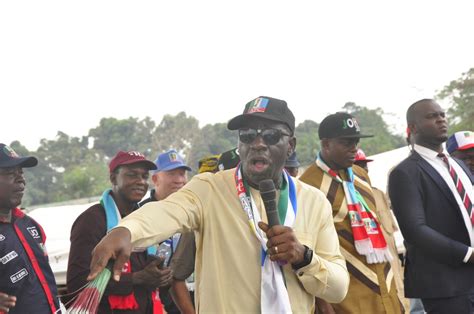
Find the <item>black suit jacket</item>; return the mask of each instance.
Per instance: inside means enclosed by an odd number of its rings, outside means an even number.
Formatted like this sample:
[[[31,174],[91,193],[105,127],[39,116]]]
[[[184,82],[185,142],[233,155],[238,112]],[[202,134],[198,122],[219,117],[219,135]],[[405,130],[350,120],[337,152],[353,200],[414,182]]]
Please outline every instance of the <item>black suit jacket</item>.
[[[439,173],[425,160],[418,153],[414,152],[399,164],[391,173],[389,177],[389,194],[394,212],[398,220],[404,238],[407,251],[405,271],[405,296],[420,298],[441,298],[474,293],[474,264],[462,262],[471,244],[468,232],[458,205],[453,194]],[[472,177],[462,162],[458,162],[463,168],[472,181]]]

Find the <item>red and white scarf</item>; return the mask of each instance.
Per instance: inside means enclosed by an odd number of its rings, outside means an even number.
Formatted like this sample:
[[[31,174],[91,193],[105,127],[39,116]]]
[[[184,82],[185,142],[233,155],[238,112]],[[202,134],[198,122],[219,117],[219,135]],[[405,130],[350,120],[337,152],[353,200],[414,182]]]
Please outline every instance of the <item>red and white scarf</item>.
[[[386,243],[379,224],[376,218],[363,198],[355,188],[354,183],[354,175],[351,167],[345,169],[347,173],[348,181],[343,180],[336,171],[330,169],[318,155],[316,163],[321,169],[335,180],[343,185],[352,230],[353,234],[355,247],[358,253],[366,256],[367,263],[371,264],[376,263],[383,263],[393,260]]]

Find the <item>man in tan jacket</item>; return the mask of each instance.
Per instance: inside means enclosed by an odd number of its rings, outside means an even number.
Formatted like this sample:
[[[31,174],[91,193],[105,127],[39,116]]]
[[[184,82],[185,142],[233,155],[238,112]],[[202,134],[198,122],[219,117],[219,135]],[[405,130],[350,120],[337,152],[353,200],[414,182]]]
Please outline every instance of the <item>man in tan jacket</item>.
[[[148,203],[120,223],[119,227],[111,231],[94,250],[90,279],[94,278],[106,265],[110,258],[115,258],[114,277],[118,280],[123,263],[134,246],[136,250],[165,239],[174,233],[193,230],[196,235],[196,313],[310,313],[314,307],[314,298],[318,297],[331,302],[340,302],[345,296],[350,281],[339,247],[339,243],[332,219],[330,204],[320,191],[286,174],[283,170],[285,161],[295,149],[295,118],[284,100],[261,96],[247,103],[243,113],[230,120],[227,127],[231,130],[238,130],[239,141],[238,146],[241,162],[239,167],[212,174],[204,173],[196,176],[181,189],[162,201]],[[260,185],[263,180],[274,183],[276,210],[281,224],[269,226],[263,199],[260,193]]]
[[[400,313],[401,309],[393,277],[393,272],[389,262],[392,258],[375,212],[375,199],[367,172],[354,164],[359,139],[372,136],[362,134],[359,125],[352,115],[343,112],[339,112],[326,117],[321,123],[318,131],[321,142],[321,150],[315,162],[301,175],[299,179],[321,190],[332,205],[332,212],[341,247],[341,251],[346,260],[350,276],[350,284],[348,294],[341,303],[330,302],[335,313],[358,313],[362,314]]]

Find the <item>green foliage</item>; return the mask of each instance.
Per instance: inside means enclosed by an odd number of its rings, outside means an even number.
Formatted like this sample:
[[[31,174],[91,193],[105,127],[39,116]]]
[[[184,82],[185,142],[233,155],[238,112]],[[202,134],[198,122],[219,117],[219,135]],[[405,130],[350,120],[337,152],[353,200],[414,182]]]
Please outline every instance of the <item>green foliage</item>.
[[[107,157],[112,158],[119,150],[130,151],[132,150],[144,153],[150,153],[150,149],[153,141],[153,131],[155,127],[155,122],[148,117],[142,120],[138,120],[137,118],[129,117],[128,119],[120,120],[113,118],[104,118],[100,120],[100,125],[97,127],[89,131],[89,136],[93,139],[94,149],[104,153]]]
[[[38,157],[45,161],[49,167],[57,170],[62,169],[66,169],[82,162],[90,152],[88,145],[88,141],[87,137],[77,138],[79,137],[71,137],[59,130],[55,139],[51,140],[42,139],[40,142],[40,146],[37,152]]]
[[[175,116],[169,115],[165,115],[160,123],[153,132],[152,144],[152,148],[155,157],[159,154],[171,149],[175,149],[187,159],[192,147],[192,143],[198,138],[200,134],[199,123],[197,119],[191,116],[188,117],[185,112],[180,112]]]
[[[298,160],[302,166],[306,166],[312,163],[316,158],[316,156],[320,148],[320,143],[318,133],[319,124],[311,120],[306,120],[297,126],[295,130],[295,134],[297,141],[296,149],[297,155]]]
[[[227,130],[226,123],[208,124],[201,128],[197,119],[182,112],[176,115],[165,115],[158,125],[149,117],[140,120],[136,118],[119,119],[110,117],[101,119],[98,126],[89,130],[87,136],[79,137],[72,137],[60,131],[53,140],[42,139],[37,152],[30,152],[18,141],[11,142],[11,146],[22,156],[32,155],[38,157],[39,165],[25,170],[27,187],[22,206],[28,206],[100,195],[104,189],[110,186],[107,163],[120,150],[134,150],[144,153],[149,159],[154,160],[158,154],[173,148],[183,154],[187,163],[196,171],[198,160],[208,155],[219,154],[237,146],[237,132]],[[451,131],[474,130],[474,67],[451,82],[437,94],[438,99],[448,100],[452,106],[449,111]],[[360,145],[368,156],[405,145],[404,139],[391,133],[383,118],[385,113],[379,108],[373,110],[348,102],[343,106],[343,110],[349,112],[358,119],[362,133],[373,134],[374,138],[362,139]],[[318,123],[310,120],[306,120],[297,126],[295,133],[297,140],[296,149],[300,163],[305,167],[313,162],[320,147],[318,135]]]
[[[108,167],[105,163],[89,162],[84,163],[73,167],[64,173],[63,179],[64,187],[64,192],[68,199],[76,199],[99,195],[107,188],[110,186]]]
[[[203,127],[201,132],[204,137],[209,150],[210,154],[218,154],[236,147],[238,140],[237,131],[232,131],[227,129],[227,123],[218,123],[213,125],[209,124]]]
[[[403,146],[405,141],[402,137],[391,134],[386,123],[383,119],[384,112],[381,108],[373,109],[369,109],[365,107],[358,106],[352,102],[348,102],[343,107],[343,109],[354,116],[357,120],[361,129],[361,133],[365,134],[374,135],[373,137],[360,139],[360,148],[364,151],[366,155],[371,155],[379,153]]]
[[[237,136],[236,131],[231,131],[227,129],[227,123],[218,123],[213,125],[209,124],[203,127],[199,133],[199,134],[192,146],[187,159],[190,166],[197,172],[198,168],[198,161],[202,158],[211,155],[219,154],[230,149],[237,147]]]
[[[453,133],[459,131],[470,130],[474,130],[474,68],[471,68],[470,70],[462,74],[460,78],[452,81],[439,92],[437,96],[438,99],[448,100],[451,105],[448,111],[450,128],[450,132]]]
[[[187,163],[196,171],[199,159],[209,155],[218,154],[231,149],[237,146],[237,132],[228,130],[225,123],[208,124],[200,128],[197,119],[182,112],[176,115],[165,115],[158,125],[148,117],[142,120],[132,117],[125,119],[103,118],[97,127],[90,129],[87,136],[79,137],[71,137],[59,131],[55,139],[51,140],[43,139],[37,152],[30,152],[18,142],[12,143],[12,147],[21,155],[35,155],[39,160],[39,166],[24,171],[28,185],[23,204],[28,206],[100,195],[109,185],[108,163],[118,150],[134,150],[144,153],[150,160],[154,160],[157,155],[172,148],[184,155]],[[404,145],[402,139],[391,134],[382,118],[383,112],[379,109],[373,110],[357,106],[353,103],[348,103],[343,108],[357,117],[364,133],[378,134],[374,139],[362,140],[362,147],[368,155]],[[317,133],[319,125],[315,121],[307,120],[298,125],[295,131],[297,139],[297,152],[300,163],[305,167],[313,162],[319,149],[320,142]]]

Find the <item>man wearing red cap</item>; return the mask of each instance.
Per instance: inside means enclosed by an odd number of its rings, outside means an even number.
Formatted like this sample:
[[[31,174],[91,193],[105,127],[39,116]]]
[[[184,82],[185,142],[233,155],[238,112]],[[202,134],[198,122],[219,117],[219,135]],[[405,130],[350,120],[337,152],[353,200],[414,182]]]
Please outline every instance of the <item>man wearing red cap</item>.
[[[368,159],[365,154],[363,150],[359,148],[356,153],[355,158],[354,164],[362,168],[368,172],[368,163],[373,161],[372,159]]]
[[[67,274],[67,287],[69,293],[74,293],[84,286],[89,270],[92,250],[106,233],[117,225],[121,219],[127,216],[138,208],[138,203],[147,192],[148,186],[149,171],[156,169],[156,165],[151,161],[147,160],[141,153],[133,151],[119,151],[109,164],[110,178],[113,187],[104,192],[99,203],[92,206],[79,216],[74,223],[71,230],[71,243]],[[161,258],[155,258],[156,250],[151,247],[145,252],[132,253],[123,268],[120,282],[110,281],[98,309],[99,313],[147,313],[162,313],[162,306],[155,292],[158,287],[169,284],[171,277],[171,272],[169,268],[160,269]]]

